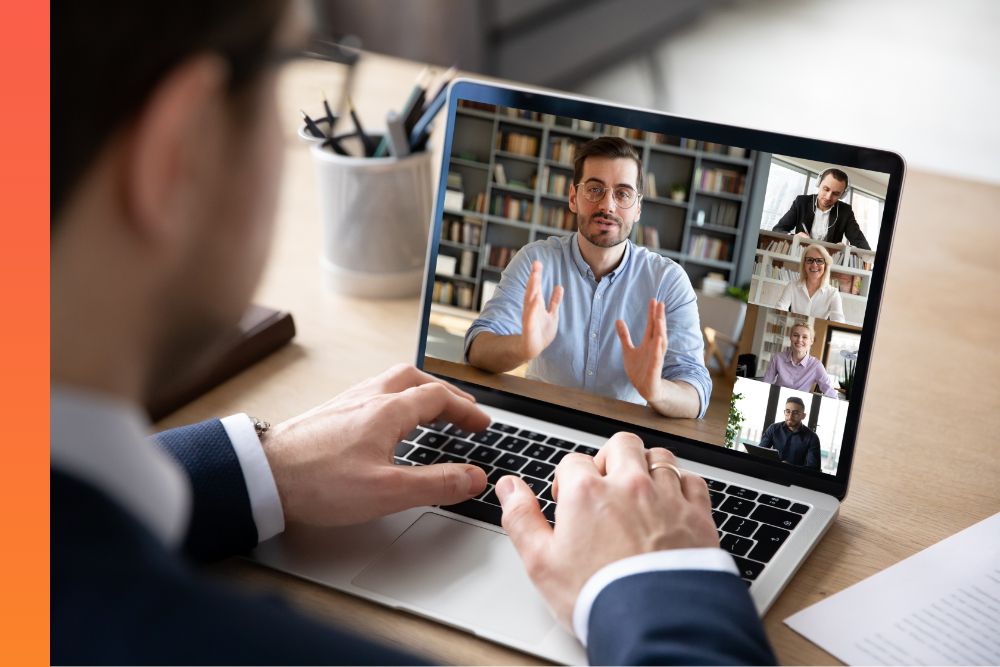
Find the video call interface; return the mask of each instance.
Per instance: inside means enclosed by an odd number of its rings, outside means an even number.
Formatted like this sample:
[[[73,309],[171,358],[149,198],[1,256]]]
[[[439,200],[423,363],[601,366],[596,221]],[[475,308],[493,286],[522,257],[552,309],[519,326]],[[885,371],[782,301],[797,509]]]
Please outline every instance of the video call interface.
[[[446,167],[447,179],[423,367],[431,372],[681,436],[755,457],[830,475],[837,473],[888,183],[888,174],[665,134],[460,100]]]

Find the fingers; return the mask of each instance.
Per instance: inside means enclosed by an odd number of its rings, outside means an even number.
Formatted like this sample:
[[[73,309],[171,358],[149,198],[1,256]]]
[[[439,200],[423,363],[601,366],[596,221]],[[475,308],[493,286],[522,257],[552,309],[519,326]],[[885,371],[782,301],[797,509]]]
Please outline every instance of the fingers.
[[[413,507],[425,505],[445,505],[459,503],[479,494],[485,489],[487,482],[485,472],[476,466],[452,463],[421,466],[392,466],[393,476],[391,480],[391,493],[385,512],[390,513]]]
[[[595,465],[600,473],[607,475],[615,475],[630,471],[636,474],[646,474],[648,470],[648,464],[642,440],[634,434],[625,432],[620,432],[615,434],[603,445],[594,458]]]
[[[532,269],[525,287],[524,304],[526,310],[527,310],[529,302],[533,302],[540,294],[541,282],[543,267],[541,262],[536,260],[532,264]]]
[[[442,383],[428,383],[407,389],[402,392],[386,396],[379,409],[381,417],[395,420],[400,433],[397,438],[401,438],[418,424],[425,424],[441,418],[453,423],[468,431],[477,432],[486,428],[491,421],[490,417],[473,403],[454,394]]]
[[[529,573],[535,572],[552,535],[552,529],[542,513],[535,495],[522,480],[514,476],[505,476],[498,481],[495,489],[502,506],[502,526],[509,536],[526,566]]]
[[[693,476],[677,468],[677,472],[668,467],[659,467],[655,469],[650,469],[657,464],[677,467],[676,456],[666,448],[655,447],[646,451],[646,457],[649,468],[649,474],[659,490],[667,496],[683,495],[683,484],[685,479]]]
[[[685,473],[682,478],[681,488],[685,499],[708,512],[712,510],[711,501],[706,482],[699,475],[689,473]]]
[[[553,316],[557,314],[563,297],[564,291],[563,287],[560,285],[556,285],[553,290],[553,291],[548,308],[548,313]]]
[[[412,387],[430,383],[439,383],[456,395],[471,401],[475,402],[475,397],[447,382],[431,375],[410,364],[398,364],[379,375],[381,389],[380,393],[397,393]]]
[[[581,453],[570,453],[561,460],[556,469],[552,487],[553,500],[558,501],[559,488],[578,482],[587,477],[598,479],[600,475],[593,458]]]
[[[647,318],[643,336],[643,341],[649,340],[652,336],[654,331],[657,305],[656,299],[649,299],[647,306]]]
[[[655,329],[657,337],[661,338],[665,344],[667,335],[665,313],[665,305],[661,302],[657,302],[655,309],[655,319],[656,325]]]
[[[623,347],[623,349],[630,351],[635,349],[629,333],[627,325],[624,321],[619,319],[615,323],[617,333]]]

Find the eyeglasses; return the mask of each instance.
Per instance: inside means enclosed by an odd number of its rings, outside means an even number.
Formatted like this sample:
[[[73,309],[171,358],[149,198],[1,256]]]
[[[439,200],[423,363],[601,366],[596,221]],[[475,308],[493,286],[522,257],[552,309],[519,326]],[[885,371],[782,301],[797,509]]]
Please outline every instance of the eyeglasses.
[[[792,410],[786,409],[785,408],[784,413],[786,416],[790,415],[794,415],[799,416],[804,414],[804,412],[797,410]]]
[[[822,258],[810,257],[806,257],[804,260],[806,264],[816,264],[825,265],[826,263],[824,259]]]
[[[609,190],[613,190],[613,196],[616,206],[623,209],[629,209],[639,201],[641,197],[634,188],[627,186],[616,186],[613,188],[609,188],[597,183],[591,182],[586,183],[579,183],[576,187],[583,195],[586,200],[592,203],[598,203],[604,200],[606,194]]]

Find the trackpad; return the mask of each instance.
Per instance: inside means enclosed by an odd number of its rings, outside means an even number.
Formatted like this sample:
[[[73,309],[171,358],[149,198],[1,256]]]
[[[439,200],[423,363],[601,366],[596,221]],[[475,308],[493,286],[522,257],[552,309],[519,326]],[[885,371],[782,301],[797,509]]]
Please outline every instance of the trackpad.
[[[506,535],[429,512],[422,515],[383,553],[354,578],[353,584],[399,601],[409,609],[461,627],[497,633],[526,642],[539,642],[557,623],[530,581],[510,540]]]

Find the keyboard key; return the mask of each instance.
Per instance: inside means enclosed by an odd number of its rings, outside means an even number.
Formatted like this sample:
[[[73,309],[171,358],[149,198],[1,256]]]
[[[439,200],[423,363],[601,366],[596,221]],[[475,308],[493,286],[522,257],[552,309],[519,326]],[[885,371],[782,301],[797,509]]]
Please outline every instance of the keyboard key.
[[[752,536],[760,524],[754,521],[735,516],[732,516],[726,524],[721,527],[723,531],[743,537],[748,537]]]
[[[498,422],[495,422],[491,424],[489,428],[505,433],[509,434],[513,434],[517,433],[519,429],[517,427],[502,423]]]
[[[469,500],[455,505],[441,506],[441,509],[447,510],[463,516],[499,526],[501,525],[502,511],[500,507],[476,500]]]
[[[708,478],[703,478],[707,485],[710,490],[719,491],[724,491],[727,485],[727,483],[716,480]]]
[[[465,440],[461,440],[453,438],[442,447],[442,451],[456,455],[465,456],[474,448],[473,444]]]
[[[395,458],[394,459],[394,463],[398,465],[405,465],[410,466],[414,465],[413,463],[404,459],[397,457]]]
[[[459,438],[465,438],[472,434],[471,433],[460,428],[455,425],[451,425],[444,431],[449,435]]]
[[[755,502],[734,497],[727,497],[719,508],[723,511],[745,517],[755,508]]]
[[[802,517],[798,514],[766,506],[760,505],[753,512],[750,516],[752,519],[788,530],[794,529],[798,524]]]
[[[494,463],[497,467],[513,472],[518,471],[528,461],[525,458],[517,455],[508,453],[499,457]]]
[[[595,448],[584,445],[579,445],[576,447],[576,451],[584,454],[590,456],[594,456],[597,454],[598,450]]]
[[[526,467],[521,471],[523,475],[528,475],[542,479],[548,479],[554,472],[555,466],[545,463],[534,461],[529,461]]]
[[[405,457],[409,460],[418,464],[427,465],[432,463],[439,457],[439,453],[430,449],[422,447],[417,447]]]
[[[409,451],[413,449],[414,445],[406,442],[400,442],[396,444],[394,454],[398,457],[402,457],[406,455]]]
[[[552,445],[560,448],[572,451],[576,447],[576,443],[562,439],[554,437],[549,437],[546,442],[546,444]]]
[[[781,509],[786,509],[790,506],[790,501],[785,499],[766,494],[762,494],[757,500],[759,503]]]
[[[425,431],[420,428],[416,428],[406,436],[402,439],[409,441],[416,441]]]
[[[442,419],[439,419],[434,421],[427,425],[426,427],[436,431],[443,432],[452,424]]]
[[[548,482],[528,476],[522,476],[522,480],[532,489],[533,493],[537,496],[549,486]]]
[[[724,513],[717,510],[712,510],[712,516],[714,521],[717,528],[720,528],[723,524],[729,517],[729,515]]]
[[[767,563],[771,559],[778,549],[787,539],[790,534],[789,532],[766,524],[761,524],[760,527],[753,536],[757,543],[753,550],[748,555],[748,557],[761,562]]]
[[[754,500],[759,496],[758,492],[731,484],[726,490],[726,493],[730,495],[749,500]]]
[[[500,502],[497,496],[494,488],[490,487],[488,491],[482,496],[482,501],[488,503],[495,505],[499,507],[500,506]]]
[[[556,504],[550,501],[542,510],[543,514],[549,522],[554,524],[555,520],[555,516]]]
[[[538,444],[533,444],[527,448],[523,455],[542,461],[546,461],[551,455],[555,453],[555,448]]]
[[[450,438],[442,434],[431,432],[425,432],[422,436],[417,439],[416,442],[427,447],[439,448],[447,442]]]
[[[712,490],[709,490],[711,505],[714,508],[718,507],[722,503],[725,498],[724,494],[720,492]]]
[[[511,436],[506,436],[495,446],[506,451],[515,452],[521,452],[529,443],[529,441],[522,438]]]
[[[509,471],[503,469],[497,468],[493,468],[487,475],[487,480],[489,484],[494,485],[498,482],[500,478],[509,474]]]
[[[554,502],[554,499],[552,495],[552,486],[548,485],[538,496],[540,501],[547,501]]]
[[[736,564],[742,578],[749,580],[755,580],[759,575],[765,566],[762,564],[734,555],[733,558]]]
[[[556,465],[568,454],[571,452],[559,450],[549,459],[549,463]]]
[[[793,512],[804,515],[810,509],[807,505],[799,503],[794,503],[789,509]]]
[[[544,442],[548,437],[543,434],[531,431],[526,429],[522,429],[518,434],[521,437],[540,442]]]
[[[459,456],[453,455],[455,454],[443,453],[435,462],[436,464],[447,463],[457,463],[464,464],[469,462],[467,460]]]
[[[469,439],[473,442],[488,445],[494,445],[502,437],[503,437],[501,433],[494,431],[487,430],[472,435]]]
[[[753,541],[749,539],[729,534],[725,534],[720,542],[721,548],[736,556],[742,556],[746,554],[753,545]]]
[[[468,455],[473,462],[477,461],[485,463],[492,463],[501,453],[500,451],[483,446],[479,446]]]

